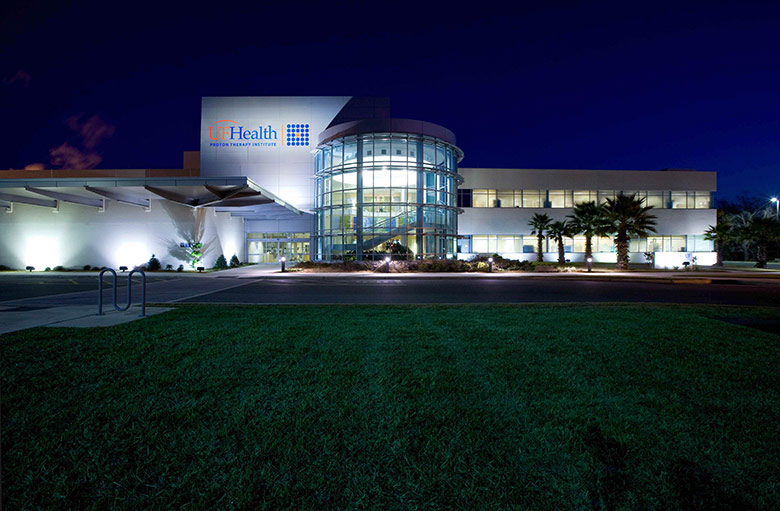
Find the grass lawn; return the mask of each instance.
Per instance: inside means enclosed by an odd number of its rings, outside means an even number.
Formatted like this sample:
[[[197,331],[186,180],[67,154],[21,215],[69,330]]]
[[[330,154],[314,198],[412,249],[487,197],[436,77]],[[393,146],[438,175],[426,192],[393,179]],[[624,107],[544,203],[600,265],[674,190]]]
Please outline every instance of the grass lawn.
[[[510,306],[327,306],[188,306],[141,321],[106,329],[36,329],[0,336],[2,411],[2,503],[4,509],[361,509],[776,509],[780,498],[780,336],[710,318],[778,317],[778,310],[705,307],[610,305]]]

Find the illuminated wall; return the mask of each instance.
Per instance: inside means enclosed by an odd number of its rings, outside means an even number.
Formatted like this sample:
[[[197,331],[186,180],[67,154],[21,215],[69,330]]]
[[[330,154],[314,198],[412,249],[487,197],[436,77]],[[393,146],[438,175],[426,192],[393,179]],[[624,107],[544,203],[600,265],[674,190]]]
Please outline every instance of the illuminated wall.
[[[222,252],[228,260],[234,254],[244,261],[243,221],[226,213],[215,213],[213,209],[195,209],[162,200],[152,200],[151,211],[107,200],[105,211],[61,202],[59,210],[15,203],[12,213],[0,213],[0,264],[20,269],[30,265],[39,270],[60,265],[78,269],[85,265],[118,267],[123,266],[133,267],[147,262],[153,253],[164,267],[170,263],[175,269],[180,264],[189,265],[186,250],[180,244],[199,232],[205,246],[203,265],[210,268]]]

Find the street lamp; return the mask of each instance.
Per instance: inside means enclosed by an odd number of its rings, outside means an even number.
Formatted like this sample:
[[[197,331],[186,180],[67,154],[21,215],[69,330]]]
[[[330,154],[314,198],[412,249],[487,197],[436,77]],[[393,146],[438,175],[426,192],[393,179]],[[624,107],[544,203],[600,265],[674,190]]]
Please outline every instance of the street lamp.
[[[389,274],[390,268],[391,256],[386,256],[384,260],[385,264],[385,272]]]
[[[776,221],[780,219],[780,200],[776,197],[774,197],[770,199],[776,206]]]
[[[488,258],[488,260],[489,265],[488,268],[488,272],[491,272],[492,274],[493,264],[493,258],[492,257]]]
[[[591,257],[587,257],[589,258],[586,258],[587,267],[587,271],[590,272],[592,271],[592,266],[593,258]]]

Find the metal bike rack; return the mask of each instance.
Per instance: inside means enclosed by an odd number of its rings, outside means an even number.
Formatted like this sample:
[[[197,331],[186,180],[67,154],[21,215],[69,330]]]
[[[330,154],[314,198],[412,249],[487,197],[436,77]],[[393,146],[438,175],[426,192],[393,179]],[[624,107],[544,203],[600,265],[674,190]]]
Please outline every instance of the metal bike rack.
[[[102,297],[103,283],[103,275],[107,272],[112,273],[113,283],[113,308],[121,312],[129,309],[132,303],[132,275],[139,272],[142,278],[142,290],[141,313],[140,317],[145,317],[146,299],[146,275],[142,270],[134,269],[128,273],[128,289],[127,304],[123,307],[119,307],[117,301],[117,274],[115,270],[111,268],[105,268],[99,272],[98,303],[98,315],[104,315],[103,310],[103,301]]]

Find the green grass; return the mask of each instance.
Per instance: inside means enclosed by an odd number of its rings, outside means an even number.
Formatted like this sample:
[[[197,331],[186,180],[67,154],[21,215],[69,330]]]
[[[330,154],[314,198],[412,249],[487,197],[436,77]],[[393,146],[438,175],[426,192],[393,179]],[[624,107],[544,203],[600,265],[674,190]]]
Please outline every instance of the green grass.
[[[361,509],[773,509],[780,503],[780,336],[711,319],[715,316],[778,318],[777,310],[654,306],[328,306],[188,306],[144,320],[107,329],[37,329],[0,336],[2,391],[2,501],[4,509]]]

